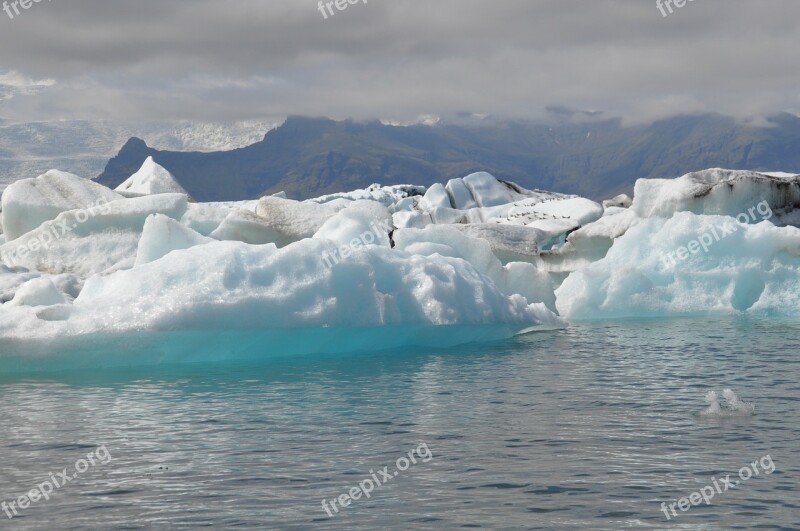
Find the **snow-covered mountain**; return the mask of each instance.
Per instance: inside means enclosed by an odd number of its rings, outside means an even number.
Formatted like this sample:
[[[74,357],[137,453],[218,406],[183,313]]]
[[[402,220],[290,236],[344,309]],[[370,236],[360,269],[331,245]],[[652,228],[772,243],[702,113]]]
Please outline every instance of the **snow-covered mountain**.
[[[278,123],[251,121],[223,123],[177,122],[152,122],[130,123],[99,121],[63,121],[10,124],[0,121],[0,190],[16,180],[38,176],[53,168],[57,168],[88,178],[94,177],[102,172],[109,158],[113,157],[130,137],[136,136],[163,150],[213,152],[230,150],[250,145],[262,140],[267,131],[276,127]]]

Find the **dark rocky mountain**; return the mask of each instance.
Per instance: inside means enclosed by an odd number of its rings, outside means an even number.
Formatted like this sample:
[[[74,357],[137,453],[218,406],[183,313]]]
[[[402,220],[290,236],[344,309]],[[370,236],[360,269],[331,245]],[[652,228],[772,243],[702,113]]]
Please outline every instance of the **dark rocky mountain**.
[[[688,172],[713,167],[800,172],[800,118],[789,113],[772,117],[770,127],[751,126],[720,115],[680,116],[640,126],[623,127],[619,121],[595,119],[582,123],[571,123],[569,119],[551,123],[512,121],[469,121],[400,127],[375,122],[363,123],[291,116],[282,126],[267,133],[262,141],[240,149],[210,153],[158,151],[136,138],[130,139],[96,180],[113,188],[135,172],[149,155],[171,172],[191,195],[201,201],[246,199],[283,190],[291,197],[302,198],[365,187],[373,183],[392,184],[410,183],[427,185],[483,170],[527,187],[579,194],[600,199],[629,189],[640,177],[675,177]]]

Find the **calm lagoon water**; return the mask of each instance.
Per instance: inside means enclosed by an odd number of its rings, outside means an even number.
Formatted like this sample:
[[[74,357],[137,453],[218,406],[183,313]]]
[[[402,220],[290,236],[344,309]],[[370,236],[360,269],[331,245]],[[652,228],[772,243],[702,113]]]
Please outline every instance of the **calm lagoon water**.
[[[2,529],[160,529],[200,527],[278,529],[466,529],[667,529],[800,529],[800,363],[798,322],[734,319],[627,321],[574,324],[568,330],[532,334],[505,341],[452,349],[273,358],[258,364],[211,363],[187,367],[0,377],[0,500],[12,501],[65,468],[74,473],[76,461],[103,445],[112,459],[95,465],[10,521],[0,512]],[[668,521],[660,507],[689,494],[769,454],[775,473],[761,474]],[[384,467],[397,472],[396,462],[424,443],[434,457],[418,462],[330,518],[320,503],[340,496]],[[755,416],[701,417],[706,391],[733,388],[740,398],[755,405]]]

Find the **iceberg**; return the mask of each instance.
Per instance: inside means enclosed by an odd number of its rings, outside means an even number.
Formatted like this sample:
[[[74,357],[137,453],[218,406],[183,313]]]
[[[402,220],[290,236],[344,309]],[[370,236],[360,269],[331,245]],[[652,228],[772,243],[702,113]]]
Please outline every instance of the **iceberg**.
[[[2,224],[7,243],[40,226],[43,222],[55,219],[60,213],[73,210],[90,208],[123,198],[122,196],[101,185],[66,172],[52,170],[36,178],[20,180],[7,187],[2,195]]]
[[[381,186],[299,202],[273,195],[253,201],[197,204],[171,186],[169,176],[150,159],[119,194],[74,176],[50,173],[35,183],[20,183],[4,200],[3,222],[13,227],[10,240],[0,246],[0,371],[8,367],[45,369],[122,365],[165,361],[188,362],[213,358],[208,345],[227,353],[218,338],[245,337],[277,341],[290,352],[332,352],[412,346],[447,346],[566,326],[555,313],[555,295],[549,274],[530,262],[538,258],[538,241],[552,235],[515,223],[468,224],[469,211],[454,208],[444,185],[436,187],[441,199],[430,211],[419,207],[436,195],[414,185]],[[474,206],[481,216],[501,215],[517,200],[531,200],[534,194],[484,174],[475,174],[458,181],[472,201],[456,206]],[[116,355],[122,339],[146,345],[154,357]],[[405,214],[429,220],[430,230],[397,228],[396,219]],[[191,351],[183,347],[200,344],[207,347]],[[255,346],[244,349],[257,357]]]
[[[505,295],[464,260],[439,257],[433,259],[404,253],[378,246],[359,248],[334,267],[326,267],[320,257],[326,252],[331,252],[334,244],[325,240],[306,239],[279,250],[274,244],[254,246],[238,242],[216,242],[173,252],[163,259],[128,270],[89,279],[74,304],[72,317],[84,329],[88,327],[106,331],[145,328],[152,330],[201,329],[311,328],[340,326],[367,327],[392,325],[513,324],[523,327],[536,325],[550,315],[540,307],[530,305],[519,295]]]
[[[586,198],[536,190],[528,190],[513,183],[497,180],[490,173],[480,172],[456,179],[451,179],[446,185],[434,184],[420,197],[410,197],[395,204],[390,210],[393,214],[393,224],[399,229],[411,228],[420,229],[432,225],[456,226],[462,230],[482,231],[482,236],[492,238],[496,250],[504,260],[534,261],[531,255],[540,250],[547,250],[564,243],[570,233],[602,217],[604,213],[603,206]],[[511,242],[521,243],[525,243],[517,250],[510,249]],[[524,227],[532,230],[515,230],[510,227]],[[490,224],[497,226],[493,231],[489,229]]]
[[[739,223],[755,223],[766,219],[778,226],[800,226],[800,175],[772,172],[768,174],[748,171],[726,170],[717,168],[691,173],[675,179],[641,179],[637,181],[633,200],[624,195],[605,202],[603,215],[596,221],[584,225],[568,234],[565,243],[542,254],[541,266],[554,273],[563,275],[575,272],[603,258],[618,238],[643,221],[652,218],[667,219],[680,212],[689,212],[701,215],[724,215]]]
[[[776,174],[770,175],[748,171],[725,170],[717,168],[688,174],[676,179],[639,179],[635,186],[632,207],[638,216],[644,218],[657,216],[668,217],[676,212],[685,211],[701,214],[736,216],[749,210],[762,201],[766,201],[772,210],[800,208],[800,177]]]
[[[140,169],[116,188],[115,191],[127,196],[148,195],[166,193],[180,193],[188,196],[187,192],[178,182],[170,172],[155,162],[151,155],[145,161]]]
[[[324,353],[420,346],[452,346],[466,342],[506,338],[526,330],[562,327],[564,323],[542,304],[530,303],[521,294],[508,295],[464,259],[413,255],[378,245],[359,248],[330,268],[319,257],[335,249],[335,243],[325,239],[306,239],[279,249],[273,244],[261,245],[217,241],[170,252],[161,258],[131,268],[89,278],[73,303],[62,303],[49,286],[17,290],[28,299],[26,306],[12,307],[7,304],[0,306],[0,370],[52,370],[85,367],[135,366],[144,363],[183,363],[221,359],[238,360],[237,344],[245,357],[262,358],[285,348],[288,353]],[[144,345],[131,354],[125,345]],[[256,337],[266,343],[252,345]]]
[[[45,221],[39,226],[0,247],[0,259],[7,267],[21,267],[27,270],[54,275],[69,273],[85,279],[93,275],[100,274],[114,268],[131,266],[136,256],[138,244],[147,218],[153,214],[161,214],[179,220],[187,209],[187,197],[181,194],[160,194],[118,200],[87,209],[65,211],[52,220]]]
[[[656,217],[643,220],[614,241],[606,256],[570,274],[556,292],[558,310],[562,316],[574,319],[641,317],[690,316],[746,313],[764,316],[800,316],[800,229],[793,227],[779,227],[767,221],[756,224],[739,224],[732,217],[699,215],[688,212],[678,212],[668,219]],[[686,249],[686,257],[679,257],[679,249]]]
[[[326,195],[308,200],[308,202],[323,204],[349,202],[360,200],[369,200],[376,201],[388,207],[408,198],[425,195],[426,188],[421,186],[406,185],[383,186],[376,183],[365,189]]]
[[[565,320],[736,314],[800,318],[800,175],[711,169],[674,179],[638,180],[633,198],[622,195],[600,203],[584,198],[521,187],[481,172],[426,188],[412,185],[380,186],[295,202],[280,194],[242,202],[194,203],[174,186],[167,172],[148,159],[120,194],[76,176],[54,171],[10,186],[2,200],[5,243],[0,243],[0,372],[10,367],[43,369],[257,357],[278,348],[290,353],[325,353],[414,346],[448,346],[567,326]],[[119,337],[139,346],[136,354],[123,355]]]

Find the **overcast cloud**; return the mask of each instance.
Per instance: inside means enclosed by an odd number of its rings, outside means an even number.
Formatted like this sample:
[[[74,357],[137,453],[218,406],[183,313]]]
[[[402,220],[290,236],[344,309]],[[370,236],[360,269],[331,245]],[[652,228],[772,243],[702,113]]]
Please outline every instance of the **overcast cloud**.
[[[96,118],[120,120],[139,119],[241,120],[296,114],[406,121],[425,114],[447,115],[456,112],[488,113],[504,117],[537,117],[549,105],[601,111],[637,122],[682,112],[717,111],[742,117],[760,117],[776,111],[800,112],[800,3],[796,0],[695,0],[664,19],[653,0],[373,0],[353,5],[325,21],[313,0],[54,0],[38,3],[12,20],[0,11],[0,117],[15,121]]]

